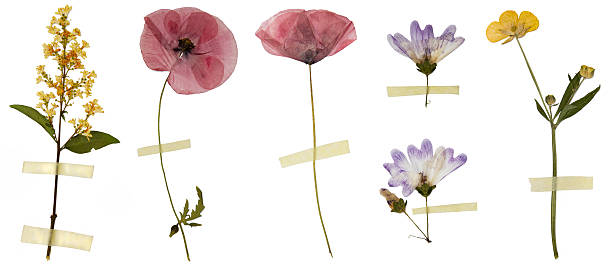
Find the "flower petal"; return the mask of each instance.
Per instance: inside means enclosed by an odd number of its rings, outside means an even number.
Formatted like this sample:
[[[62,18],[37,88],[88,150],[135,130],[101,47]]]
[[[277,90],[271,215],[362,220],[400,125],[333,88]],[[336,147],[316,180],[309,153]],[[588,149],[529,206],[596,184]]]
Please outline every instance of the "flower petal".
[[[394,160],[395,165],[405,171],[411,170],[411,165],[410,163],[404,154],[404,153],[399,150],[395,149],[394,148],[391,152],[392,159]]]
[[[221,79],[215,87],[220,86],[229,78],[233,72],[237,63],[238,51],[236,42],[232,33],[222,21],[219,18],[215,17],[217,29],[217,34],[213,39],[203,42],[200,38],[200,42],[192,52],[194,54],[201,54],[215,58],[221,62],[223,66],[223,74]]]
[[[518,24],[518,16],[516,12],[512,10],[510,10],[503,12],[500,16],[499,21],[502,26],[503,29],[507,30],[511,30],[513,27],[516,28]]]
[[[408,156],[414,168],[415,172],[420,173],[424,172],[424,165],[427,160],[432,157],[432,143],[427,139],[423,139],[420,150],[413,145],[408,146],[407,153],[408,151]]]
[[[186,38],[190,39],[194,43],[196,47],[211,40],[217,36],[218,30],[217,19],[213,16],[196,8],[185,7],[187,8],[180,8],[175,10],[180,15],[182,20],[179,29],[179,39]]]
[[[408,57],[408,53],[407,53],[406,49],[403,48],[401,41],[400,41],[390,34],[388,34],[387,39],[392,48],[397,52],[402,55]],[[395,34],[398,35],[399,33]]]
[[[415,187],[411,185],[407,184],[404,184],[403,186],[402,193],[404,197],[408,197],[415,189]]]
[[[499,22],[493,22],[487,27],[486,34],[487,38],[489,41],[494,43],[499,41],[509,36],[503,32],[502,29],[503,29],[503,25]]]
[[[180,94],[195,94],[205,92],[216,87],[222,83],[224,72],[224,66],[222,62],[215,57],[204,55],[189,55],[186,59],[182,59],[173,66],[169,74],[168,82],[175,91]]]
[[[522,11],[518,20],[518,27],[519,29],[517,30],[519,38],[523,37],[527,32],[535,31],[539,26],[539,21],[535,15],[528,11]]]
[[[448,148],[443,151],[445,162],[443,167],[438,175],[437,179],[434,183],[436,184],[446,177],[446,176],[454,171],[466,163],[467,159],[467,157],[464,153],[459,155],[455,158],[453,157],[454,151],[452,148]]]
[[[445,30],[439,37],[441,39],[452,41],[454,40],[454,35],[456,32],[456,26],[454,25],[449,25]]]
[[[144,18],[145,24],[140,41],[140,46],[143,59],[148,68],[158,71],[167,71],[171,69],[177,57],[173,51],[176,33],[171,26],[179,22],[179,16],[174,10],[163,9],[154,12],[148,15]]]
[[[318,51],[314,61],[317,62],[328,56],[332,56],[356,40],[356,32],[352,21],[345,17],[335,13],[325,10],[306,10],[306,15],[312,27],[313,32],[318,44],[318,48],[322,48],[322,50]]]

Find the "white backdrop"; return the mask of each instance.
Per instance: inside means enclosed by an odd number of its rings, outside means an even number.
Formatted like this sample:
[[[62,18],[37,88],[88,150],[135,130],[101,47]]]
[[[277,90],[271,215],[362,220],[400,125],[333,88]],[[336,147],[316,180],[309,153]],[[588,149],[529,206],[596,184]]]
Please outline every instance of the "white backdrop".
[[[185,96],[166,91],[162,116],[162,142],[191,138],[193,148],[165,154],[166,167],[175,202],[181,207],[187,197],[195,204],[195,184],[203,190],[206,208],[201,222],[204,226],[186,230],[193,265],[204,267],[311,267],[432,266],[513,267],[526,264],[541,267],[609,266],[609,213],[611,181],[608,167],[610,98],[610,58],[606,1],[592,2],[557,1],[554,5],[533,1],[438,1],[432,4],[411,1],[359,3],[355,1],[108,1],[68,1],[73,7],[71,19],[91,45],[86,66],[99,74],[93,91],[106,112],[93,120],[94,128],[115,135],[122,143],[83,156],[64,151],[61,161],[95,165],[94,179],[60,178],[57,229],[95,235],[91,252],[54,247],[51,262],[44,261],[45,246],[19,243],[23,224],[48,228],[52,197],[52,176],[21,174],[22,161],[54,161],[55,147],[40,127],[8,106],[12,104],[36,105],[36,92],[44,87],[35,83],[35,65],[48,63],[42,57],[41,44],[50,40],[45,28],[54,11],[66,1],[11,1],[4,4],[1,73],[3,82],[0,115],[2,119],[0,209],[0,266],[92,267],[186,265],[181,237],[167,238],[173,221],[156,156],[137,158],[136,148],[156,144],[157,101],[166,74],[147,69],[140,55],[139,42],[144,16],[160,8],[197,7],[222,19],[235,35],[239,51],[238,66],[226,84],[205,94]],[[352,153],[318,162],[320,198],[334,257],[329,258],[318,218],[309,163],[281,169],[277,157],[311,147],[311,126],[307,66],[294,60],[268,55],[254,34],[262,22],[277,12],[288,8],[327,9],[353,19],[359,39],[342,51],[313,66],[319,144],[349,139]],[[567,83],[567,73],[575,73],[583,63],[596,67],[596,77],[584,83],[579,96],[603,83],[602,90],[587,108],[558,128],[559,175],[595,176],[593,191],[565,191],[558,194],[558,237],[560,260],[553,260],[549,229],[550,193],[530,193],[527,177],[551,176],[550,130],[533,105],[536,92],[517,45],[487,42],[484,29],[506,9],[530,10],[540,19],[540,28],[521,39],[545,95],[554,92],[559,100]],[[431,205],[478,201],[479,211],[430,215],[432,244],[407,236],[418,233],[405,216],[391,213],[377,189],[385,186],[389,176],[382,163],[390,161],[389,150],[419,143],[424,137],[468,155],[468,162],[440,184],[431,197]],[[431,85],[461,85],[461,95],[432,95],[430,108],[424,110],[422,97],[387,98],[387,85],[424,85],[424,78],[409,59],[394,52],[385,40],[388,33],[408,33],[411,20],[433,25],[437,35],[449,24],[457,24],[457,35],[467,38],[464,44],[441,62],[431,78]],[[416,194],[408,199],[409,207],[422,207],[423,199]],[[415,216],[415,220],[424,225],[425,216]]]

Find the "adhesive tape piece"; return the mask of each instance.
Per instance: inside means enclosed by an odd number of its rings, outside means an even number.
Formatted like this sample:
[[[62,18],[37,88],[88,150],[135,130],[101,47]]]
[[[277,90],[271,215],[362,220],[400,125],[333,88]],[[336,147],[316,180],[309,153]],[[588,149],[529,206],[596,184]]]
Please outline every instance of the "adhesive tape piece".
[[[183,149],[187,149],[191,147],[190,140],[191,139],[186,139],[188,140],[183,140],[175,142],[162,144],[161,146],[162,148],[162,152],[169,152]],[[158,154],[159,152],[159,145],[153,145],[151,146],[143,147],[138,149],[138,156],[144,156],[154,154]]]
[[[71,164],[66,163],[44,162],[34,162],[24,161],[23,166],[22,172],[32,174],[43,174],[60,175],[77,177],[88,178],[92,178],[93,176],[94,166],[89,165]]]
[[[336,142],[319,146],[317,146],[316,157],[317,160],[325,159],[331,157],[350,153],[349,144],[347,139],[342,141]],[[313,160],[313,149],[309,149],[289,155],[281,157],[279,159],[282,168],[306,162]]]
[[[453,212],[472,211],[476,211],[477,209],[477,205],[476,201],[471,203],[464,203],[444,205],[436,206],[432,206],[428,207],[429,211],[429,213],[442,213]],[[413,210],[413,214],[426,214],[426,210],[425,206],[420,208],[414,208]]]
[[[86,235],[67,231],[57,230],[56,229],[52,230],[45,228],[34,227],[25,225],[24,224],[21,238],[21,242],[24,243],[47,245],[70,248],[88,251],[90,251],[93,238],[93,236]],[[51,241],[50,238],[51,234],[53,234]]]
[[[410,96],[415,95],[422,95],[426,94],[427,90],[427,86],[388,86],[387,89],[388,97]],[[429,94],[454,94],[459,95],[459,86],[429,86]]]
[[[532,192],[549,192],[555,190],[593,190],[593,177],[581,176],[563,176],[561,177],[555,177],[529,178]]]

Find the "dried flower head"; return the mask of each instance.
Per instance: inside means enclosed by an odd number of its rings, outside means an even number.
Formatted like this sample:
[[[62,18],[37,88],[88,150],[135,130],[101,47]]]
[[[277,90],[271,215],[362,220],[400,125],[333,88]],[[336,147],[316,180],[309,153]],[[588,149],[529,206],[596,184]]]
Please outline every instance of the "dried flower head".
[[[586,65],[582,65],[580,70],[580,74],[583,78],[588,79],[592,78],[594,75],[594,73],[595,69]]]
[[[37,93],[40,102],[35,106],[43,111],[50,123],[54,121],[54,116],[59,114],[62,120],[65,120],[66,109],[74,104],[77,99],[85,101],[84,110],[85,118],[73,118],[67,121],[74,126],[74,136],[81,134],[90,138],[91,126],[87,120],[97,113],[103,113],[103,109],[98,103],[97,99],[87,102],[86,98],[91,97],[93,85],[97,76],[95,72],[84,70],[83,60],[87,57],[86,50],[90,44],[84,40],[79,40],[81,33],[80,29],[76,28],[69,29],[70,21],[68,17],[72,8],[67,5],[59,9],[51,19],[47,30],[53,37],[51,42],[43,44],[43,54],[45,58],[52,58],[56,63],[60,74],[53,76],[47,73],[45,64],[36,67],[37,76],[36,83],[44,83],[52,91],[48,92],[41,91]],[[70,72],[79,69],[81,76],[75,80],[70,77]]]

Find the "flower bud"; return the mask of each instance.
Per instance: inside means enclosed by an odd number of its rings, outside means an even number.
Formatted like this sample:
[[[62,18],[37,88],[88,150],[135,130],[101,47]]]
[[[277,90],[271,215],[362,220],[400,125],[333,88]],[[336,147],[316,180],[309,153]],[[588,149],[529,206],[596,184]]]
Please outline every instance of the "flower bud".
[[[391,212],[401,213],[405,211],[406,204],[403,199],[399,198],[394,194],[388,190],[383,188],[381,189],[380,190],[380,194],[386,199],[387,203],[391,209]]]
[[[547,95],[545,98],[546,103],[549,105],[554,105],[556,102],[556,98],[552,95]]]
[[[582,65],[580,70],[580,74],[583,78],[588,79],[592,78],[594,75],[594,73],[595,69],[591,67],[584,65]]]

